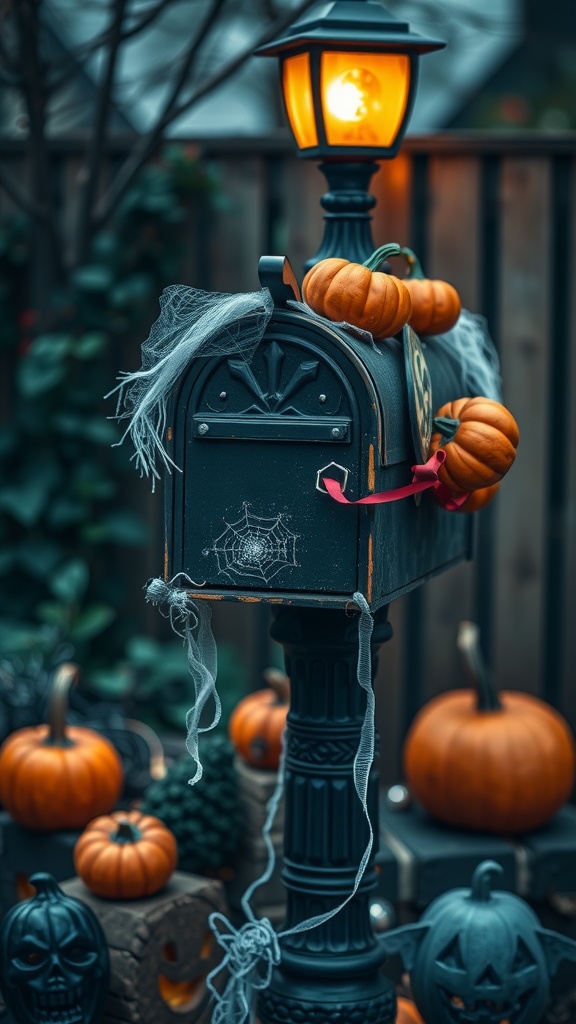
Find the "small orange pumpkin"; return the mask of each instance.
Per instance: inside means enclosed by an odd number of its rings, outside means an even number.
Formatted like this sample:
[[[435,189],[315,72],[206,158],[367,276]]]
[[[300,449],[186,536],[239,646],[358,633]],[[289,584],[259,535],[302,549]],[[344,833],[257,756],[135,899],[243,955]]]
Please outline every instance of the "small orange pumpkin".
[[[67,662],[58,669],[51,689],[47,724],[17,730],[6,739],[0,749],[0,802],[16,822],[29,828],[46,831],[81,829],[96,815],[108,812],[115,806],[122,790],[124,777],[121,759],[112,743],[93,729],[77,726],[65,726],[69,688],[78,675],[78,667]]]
[[[497,691],[479,651],[478,628],[474,623],[462,622],[457,641],[474,688],[442,693],[427,703],[416,716],[407,735],[403,751],[404,771],[412,796],[434,817],[450,825],[504,835],[511,835],[536,829],[550,820],[569,798],[574,784],[576,760],[573,736],[564,718],[545,702],[531,695],[515,691]]]
[[[419,336],[444,334],[455,325],[459,317],[461,309],[461,299],[455,287],[443,280],[435,280],[426,278],[416,255],[408,248],[402,247],[399,253],[407,259],[409,270],[408,276],[401,279],[411,294],[412,310],[408,323]]]
[[[515,419],[506,407],[497,401],[484,397],[458,398],[442,406],[435,415],[433,423],[433,432],[430,444],[430,455],[442,447],[446,454],[446,459],[438,471],[439,478],[451,491],[460,493],[488,487],[500,481],[513,465],[519,440],[519,430]]]
[[[305,302],[318,314],[336,322],[345,322],[369,332],[376,338],[393,336],[407,324],[411,313],[411,299],[407,288],[402,281],[392,275],[378,271],[378,267],[390,256],[399,255],[401,251],[398,245],[391,243],[379,248],[362,265],[339,258],[329,258],[319,261],[305,275],[302,286],[302,292]]]
[[[152,895],[164,887],[176,868],[178,856],[176,839],[173,834],[159,819],[136,810],[115,812],[109,815],[101,816],[90,822],[77,841],[74,848],[74,863],[77,874],[92,893],[104,898],[124,900],[142,898]]]
[[[275,669],[268,669],[264,675],[269,686],[248,695],[238,703],[229,720],[229,735],[234,748],[249,765],[267,769],[278,769],[282,748],[282,738],[289,706],[289,680],[285,674]]]
[[[397,996],[397,1012],[395,1024],[424,1024],[424,1021],[414,1003],[409,999],[402,996]]]

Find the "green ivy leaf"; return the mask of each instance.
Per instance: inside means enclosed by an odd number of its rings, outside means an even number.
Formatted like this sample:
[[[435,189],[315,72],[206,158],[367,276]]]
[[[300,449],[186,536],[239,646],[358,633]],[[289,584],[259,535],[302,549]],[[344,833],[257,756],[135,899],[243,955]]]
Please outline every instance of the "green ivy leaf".
[[[5,620],[0,622],[0,653],[7,655],[27,653],[31,650],[49,648],[53,641],[53,627],[43,626],[39,627],[26,623]]]
[[[97,416],[93,417],[88,417],[83,420],[81,431],[83,436],[88,440],[94,443],[104,445],[110,445],[116,442],[119,437],[118,429],[115,423],[103,417]]]
[[[85,265],[76,269],[72,276],[72,282],[76,287],[82,291],[92,293],[98,293],[107,292],[112,286],[114,282],[114,276],[110,268],[101,264],[96,263]]]
[[[64,495],[50,502],[47,512],[47,522],[54,530],[61,530],[73,525],[84,522],[90,513],[90,506],[86,501],[78,500]]]
[[[36,613],[40,619],[48,624],[56,626],[61,630],[63,629],[67,631],[69,624],[69,611],[66,606],[54,601],[42,601],[36,607]]]
[[[104,670],[94,670],[88,675],[87,685],[103,699],[116,699],[121,700],[130,696],[134,688],[134,680],[132,672],[127,668],[119,668]]]
[[[27,359],[37,361],[45,365],[49,365],[61,363],[69,353],[72,347],[73,341],[72,334],[54,334],[40,335],[32,342],[26,356]]]
[[[17,383],[20,393],[25,397],[32,397],[52,390],[59,385],[66,375],[66,368],[64,364],[57,364],[49,365],[36,360],[25,358],[20,364],[17,370]]]
[[[74,558],[61,565],[53,574],[49,582],[51,592],[60,600],[68,604],[76,603],[82,598],[87,588],[89,580],[89,569],[87,563],[79,558]]]
[[[37,522],[48,503],[53,489],[59,481],[59,473],[57,463],[52,459],[44,459],[32,457],[27,465],[23,468],[20,479],[16,484],[0,489],[0,508],[7,512],[18,522],[26,526],[32,526]]]
[[[150,637],[144,636],[133,636],[127,641],[126,648],[126,654],[129,660],[137,667],[147,667],[155,663],[162,654],[162,649],[159,643]]]
[[[108,337],[105,332],[93,331],[84,334],[74,342],[73,354],[77,359],[87,361],[92,360],[100,355],[106,350],[108,343]]]
[[[90,534],[93,538],[97,537],[101,540],[119,544],[138,546],[147,542],[149,538],[149,531],[147,526],[140,517],[128,510],[118,509],[103,517],[98,524],[99,530],[94,529],[95,524],[91,525]]]
[[[95,603],[85,608],[78,616],[74,622],[69,635],[71,641],[76,642],[91,639],[99,635],[114,621],[117,616],[117,610],[109,605],[102,603]]]

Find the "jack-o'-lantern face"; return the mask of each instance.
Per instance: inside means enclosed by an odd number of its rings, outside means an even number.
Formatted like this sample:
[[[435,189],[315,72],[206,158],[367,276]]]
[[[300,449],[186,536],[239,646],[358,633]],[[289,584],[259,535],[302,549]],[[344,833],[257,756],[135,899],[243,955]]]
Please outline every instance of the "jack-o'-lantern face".
[[[447,1024],[515,1024],[525,1018],[524,1009],[540,992],[547,973],[543,954],[536,944],[528,942],[520,936],[502,935],[496,937],[494,947],[501,955],[497,958],[486,956],[481,943],[475,945],[467,935],[456,935],[434,958],[430,973],[430,983],[436,990],[437,1001],[442,1004],[442,1011]]]
[[[158,977],[158,988],[161,999],[175,1014],[195,1010],[202,1011],[208,1003],[210,994],[206,984],[206,977],[214,963],[215,937],[211,931],[206,931],[193,966],[182,963],[177,944],[173,941],[166,942],[163,947],[161,972]]]
[[[387,952],[399,952],[410,975],[413,1000],[427,1024],[535,1024],[540,1019],[548,998],[551,977],[561,959],[576,959],[576,942],[542,928],[537,917],[525,901],[507,891],[490,891],[490,875],[502,870],[496,862],[486,861],[479,865],[474,873],[471,889],[454,889],[437,898],[426,910],[418,924],[405,926],[383,934],[381,941]]]
[[[20,1024],[91,1024],[99,1018],[107,994],[109,978],[109,962],[106,941],[100,925],[91,910],[78,900],[63,894],[50,874],[38,874],[29,879],[37,891],[37,895],[15,906],[5,917],[0,935],[1,951],[1,968],[0,985],[6,1004]]]

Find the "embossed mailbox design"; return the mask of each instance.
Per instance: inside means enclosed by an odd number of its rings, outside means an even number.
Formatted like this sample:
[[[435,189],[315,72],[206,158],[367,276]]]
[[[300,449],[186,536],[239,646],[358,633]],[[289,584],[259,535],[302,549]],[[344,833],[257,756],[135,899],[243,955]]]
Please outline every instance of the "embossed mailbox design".
[[[344,607],[354,592],[361,591],[374,610],[471,554],[471,518],[441,510],[427,495],[374,506],[341,506],[328,495],[322,483],[323,474],[338,480],[350,500],[410,483],[413,465],[426,459],[419,445],[418,405],[410,391],[414,385],[405,352],[417,340],[407,327],[402,335],[371,345],[352,333],[286,304],[293,294],[286,287],[272,285],[275,311],[251,361],[230,355],[192,360],[181,380],[169,413],[168,451],[180,471],[167,478],[166,579],[183,572],[199,585],[198,596],[264,600],[274,603]],[[463,391],[459,362],[429,345],[423,350],[431,389],[424,416]],[[260,264],[281,276],[282,258],[266,256]],[[260,273],[267,284],[271,275]]]

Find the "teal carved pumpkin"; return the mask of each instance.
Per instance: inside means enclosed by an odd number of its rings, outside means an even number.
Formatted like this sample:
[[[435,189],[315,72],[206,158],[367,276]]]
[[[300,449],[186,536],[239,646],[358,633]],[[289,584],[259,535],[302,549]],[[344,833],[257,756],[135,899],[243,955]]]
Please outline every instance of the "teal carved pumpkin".
[[[405,926],[386,933],[380,939],[388,953],[400,953],[405,969],[409,971],[413,1000],[427,1024],[537,1024],[549,999],[550,979],[562,959],[576,960],[576,942],[554,932],[542,928],[536,915],[524,900],[509,892],[491,890],[491,878],[495,872],[503,872],[499,864],[486,860],[476,867],[470,889],[453,889],[434,900],[423,914],[419,923]]]

